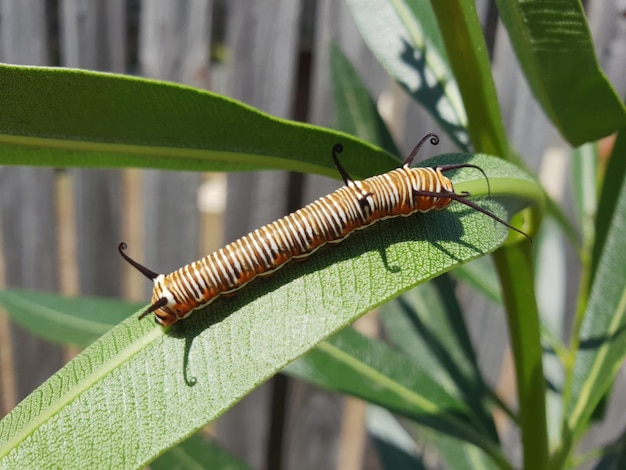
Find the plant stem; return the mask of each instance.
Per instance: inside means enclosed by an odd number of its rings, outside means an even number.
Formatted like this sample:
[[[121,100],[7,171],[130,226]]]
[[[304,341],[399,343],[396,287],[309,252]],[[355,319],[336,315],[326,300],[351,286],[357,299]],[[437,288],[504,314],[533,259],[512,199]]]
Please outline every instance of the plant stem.
[[[542,362],[542,351],[540,339],[540,324],[534,289],[534,274],[530,242],[523,241],[514,245],[503,247],[494,253],[495,264],[502,283],[504,304],[506,308],[508,317],[509,334],[513,350],[515,363],[519,405],[519,422],[521,430],[524,459],[524,468],[538,470],[548,468],[548,438],[546,421],[545,384]]]
[[[476,151],[499,156],[515,163],[519,163],[519,158],[510,151],[500,111],[483,32],[478,17],[474,0],[437,0],[431,2],[445,44],[451,67],[456,78],[468,118],[468,134]]]
[[[502,286],[504,304],[507,310],[509,329],[516,367],[519,407],[519,420],[522,436],[525,469],[540,470],[547,468],[548,460],[548,440],[546,420],[545,389],[545,379],[543,373],[539,318],[534,289],[534,275],[530,243],[525,241],[499,249],[494,256]],[[519,158],[510,150],[499,108],[484,37],[473,0],[431,0],[431,5],[435,14],[446,48],[451,67],[456,77],[468,118],[468,132],[475,151],[488,153],[519,163]],[[541,214],[541,208],[535,207],[530,213],[532,229],[537,228]]]

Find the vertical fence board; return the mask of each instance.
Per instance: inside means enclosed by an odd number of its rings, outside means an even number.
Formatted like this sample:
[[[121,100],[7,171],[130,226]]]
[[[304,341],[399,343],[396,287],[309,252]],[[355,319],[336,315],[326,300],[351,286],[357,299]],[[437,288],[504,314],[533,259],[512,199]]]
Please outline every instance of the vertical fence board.
[[[17,168],[0,168],[0,210],[7,285],[12,286],[55,291],[58,287],[58,265],[54,176],[52,169]],[[1,37],[0,61],[33,65],[46,65],[48,61],[47,25],[45,3],[38,1],[4,0],[0,5]],[[63,354],[60,348],[33,336],[13,323],[10,329],[10,340],[13,346],[13,366],[15,374],[15,395],[18,400],[23,398],[50,376],[63,364]]]
[[[97,0],[60,0],[60,51],[62,65],[69,67],[122,73],[126,72],[126,49],[127,45],[125,0],[111,0],[104,2]]]
[[[0,17],[2,21],[0,31],[0,56],[3,62],[28,65],[49,65],[48,52],[46,9],[45,3],[38,0],[0,0]]]
[[[206,86],[206,77],[208,72],[209,46],[212,1],[206,0],[188,0],[177,2],[157,0],[141,2],[139,54],[140,67],[143,75],[200,86]],[[189,172],[144,171],[143,179],[145,259],[147,265],[160,272],[169,272],[199,257],[199,215],[197,205],[197,193],[200,182],[200,174]],[[146,286],[147,294],[151,286]]]
[[[191,85],[205,89],[208,84],[209,53],[213,2],[209,0],[187,0],[176,2],[162,0],[141,1],[140,18],[140,66],[142,75]]]
[[[231,88],[219,91],[276,116],[290,117],[292,111],[298,40],[298,20],[300,1],[266,0],[253,3],[239,0],[228,2],[228,26],[226,44],[233,61],[229,72]],[[268,172],[249,175],[228,175],[228,185],[227,214],[238,214],[243,205],[249,205],[250,201],[256,201],[247,218],[236,216],[226,218],[225,241],[230,241],[285,214],[287,206],[284,196],[287,190],[287,172]]]
[[[76,252],[79,276],[79,293],[86,295],[92,295],[118,297],[122,294],[120,272],[121,260],[116,254],[116,248],[122,237],[122,187],[121,172],[113,170],[73,170],[73,189],[76,230]]]
[[[7,286],[54,291],[58,289],[58,266],[54,187],[54,178],[50,169],[19,168],[5,168],[0,168],[0,181],[1,221]],[[15,395],[18,400],[22,399],[60,368],[63,363],[62,349],[35,337],[18,325],[11,323],[10,340],[13,346],[13,365],[16,386]]]
[[[116,246],[121,239],[122,205],[122,195],[121,172],[113,170],[72,169],[71,173],[73,182],[73,199],[76,228],[76,253],[79,276],[79,292],[86,295],[121,296],[120,268],[121,264],[120,258],[114,255]],[[63,0],[60,4],[61,59],[64,66],[94,70],[124,72],[126,60],[125,10],[123,0],[100,2],[96,0]]]
[[[589,23],[595,46],[595,50],[603,69],[619,95],[622,99],[626,98],[626,20],[626,1],[594,1],[589,3]]]
[[[290,392],[287,417],[286,468],[337,468],[341,425],[344,408],[344,398],[336,393],[324,391],[300,382],[295,382]],[[331,38],[335,39],[340,35],[342,19],[349,16],[345,3],[322,0],[316,3],[314,21],[310,26],[313,30],[312,52],[312,63],[308,119],[313,124],[333,126],[335,113],[332,100],[332,92],[330,80],[329,49]],[[341,184],[336,180],[315,175],[305,175],[304,180],[304,192],[303,203],[309,202],[338,188]],[[320,149],[320,155],[330,157],[330,149]]]
[[[500,22],[496,34],[496,44],[494,50],[494,77],[506,130],[513,148],[521,154],[527,165],[535,170],[539,168],[544,149],[549,145],[560,144],[562,142],[552,124],[550,123],[532,94],[518,63],[507,34]]]

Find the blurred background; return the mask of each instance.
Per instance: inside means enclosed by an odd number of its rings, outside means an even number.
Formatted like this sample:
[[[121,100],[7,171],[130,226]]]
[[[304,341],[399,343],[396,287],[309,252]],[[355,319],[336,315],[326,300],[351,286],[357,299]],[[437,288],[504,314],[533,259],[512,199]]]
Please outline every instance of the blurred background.
[[[334,114],[328,62],[330,42],[335,41],[360,73],[400,148],[406,154],[425,133],[439,131],[433,120],[392,81],[364,43],[343,0],[107,0],[0,0],[0,62],[19,64],[70,67],[130,74],[184,83],[233,97],[273,115],[333,127]],[[108,296],[148,302],[151,286],[121,261],[116,252],[117,243],[126,240],[134,257],[158,272],[169,272],[337,188],[340,182],[315,176],[278,172],[211,174],[134,170],[98,170],[0,167],[0,286],[32,288],[72,295]],[[381,468],[367,434],[364,403],[278,376],[249,395],[207,431],[222,446],[255,468],[310,468],[373,469]],[[476,0],[487,40],[502,112],[510,140],[556,201],[571,201],[569,147],[564,144],[528,91],[492,0]],[[78,350],[49,344],[29,334],[0,312],[0,404],[2,416],[76,354]],[[505,321],[499,306],[459,283],[458,290],[485,377],[507,398],[515,397]],[[626,5],[618,0],[584,1],[600,63],[620,96],[626,96]],[[552,312],[559,323],[554,331],[568,331],[566,312],[573,311],[578,283],[576,259],[554,229],[538,256],[539,279],[551,279],[548,290],[537,289],[542,310]],[[438,148],[425,148],[420,158],[457,150],[444,136]],[[366,334],[377,334],[376,317],[372,314],[359,321],[357,327]],[[625,424],[623,418],[609,415],[597,437]],[[613,396],[613,406],[623,406],[624,397]]]

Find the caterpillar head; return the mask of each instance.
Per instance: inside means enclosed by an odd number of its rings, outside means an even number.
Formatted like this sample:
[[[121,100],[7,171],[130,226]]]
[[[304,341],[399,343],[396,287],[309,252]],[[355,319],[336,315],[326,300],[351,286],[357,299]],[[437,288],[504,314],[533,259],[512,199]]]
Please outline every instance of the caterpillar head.
[[[125,260],[148,278],[154,282],[154,288],[152,298],[152,303],[138,318],[142,319],[151,313],[154,313],[155,322],[162,326],[170,326],[180,319],[187,315],[188,309],[183,305],[176,304],[174,297],[169,289],[167,288],[164,275],[155,273],[131,258],[124,252],[128,246],[123,242],[118,245],[118,251]]]

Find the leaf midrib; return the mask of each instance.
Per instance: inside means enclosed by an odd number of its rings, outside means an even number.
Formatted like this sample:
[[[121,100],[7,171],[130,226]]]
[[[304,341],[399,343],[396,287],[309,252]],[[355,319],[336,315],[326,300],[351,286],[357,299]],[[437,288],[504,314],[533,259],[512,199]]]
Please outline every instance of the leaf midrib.
[[[434,403],[417,394],[386,375],[361,361],[356,357],[350,355],[327,341],[324,341],[318,344],[317,348],[332,356],[353,369],[362,371],[363,375],[371,377],[373,381],[393,392],[410,402],[415,404],[431,415],[435,415],[466,433],[468,436],[472,435],[476,441],[482,444],[483,449],[493,458],[498,462],[504,461],[498,448],[489,440],[482,436],[476,436],[476,429],[471,427]]]
[[[334,357],[355,370],[361,370],[363,375],[370,376],[374,381],[408,401],[418,406],[426,412],[433,414],[441,412],[441,409],[434,403],[424,398],[403,386],[386,375],[362,362],[357,358],[346,353],[340,349],[326,341],[325,341],[316,346],[321,350]]]
[[[68,406],[72,401],[94,385],[100,382],[100,380],[122,365],[127,362],[135,355],[146,348],[150,344],[164,335],[166,330],[159,327],[150,330],[145,334],[138,338],[116,354],[115,356],[98,367],[90,374],[80,381],[69,391],[61,396],[55,401],[35,419],[31,421],[16,433],[0,447],[0,460],[7,456],[10,451],[15,448],[37,429]]]
[[[235,166],[244,163],[260,168],[288,170],[306,173],[314,173],[332,177],[336,177],[336,170],[323,166],[301,160],[277,157],[265,154],[261,157],[256,154],[236,152],[227,149],[189,148],[172,146],[143,144],[131,144],[82,140],[27,136],[8,134],[0,134],[0,143],[32,148],[55,149],[74,151],[107,153],[113,155],[121,154],[147,157],[152,160],[157,157],[164,157],[185,160],[195,160],[202,164],[225,163]]]
[[[593,365],[580,393],[575,407],[572,411],[568,422],[571,430],[576,434],[576,429],[581,416],[586,408],[586,406],[589,402],[593,387],[605,361],[610,349],[610,342],[605,342],[599,350]],[[620,299],[618,306],[607,331],[609,337],[616,333],[623,321],[624,316],[626,316],[626,291],[624,291]],[[622,363],[618,361],[615,367],[620,367]]]

